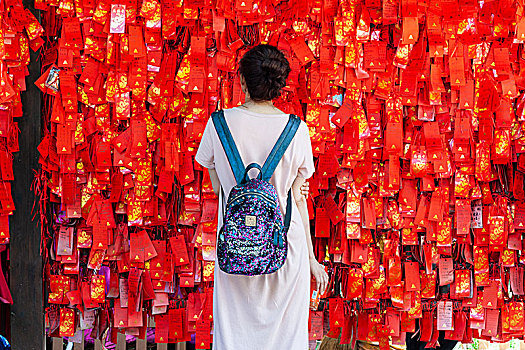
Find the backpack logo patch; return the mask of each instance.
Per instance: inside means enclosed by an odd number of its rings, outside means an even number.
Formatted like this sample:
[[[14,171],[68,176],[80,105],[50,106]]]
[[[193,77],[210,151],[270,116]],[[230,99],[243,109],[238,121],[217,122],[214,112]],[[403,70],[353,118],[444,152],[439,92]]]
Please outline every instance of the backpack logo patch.
[[[245,218],[245,225],[248,227],[253,227],[257,226],[257,217],[255,216],[250,215],[246,215]]]

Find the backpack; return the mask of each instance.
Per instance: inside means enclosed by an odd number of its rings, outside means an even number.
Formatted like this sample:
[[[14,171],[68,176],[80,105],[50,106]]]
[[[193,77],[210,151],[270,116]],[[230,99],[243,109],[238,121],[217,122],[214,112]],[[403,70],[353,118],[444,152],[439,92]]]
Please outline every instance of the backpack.
[[[258,164],[252,163],[245,167],[226,122],[223,110],[212,113],[212,119],[216,130],[235,178],[237,185],[233,187],[228,196],[223,223],[217,239],[217,258],[221,271],[231,274],[252,276],[276,272],[284,264],[287,254],[287,233],[291,217],[291,188],[288,192],[287,204],[284,219],[281,211],[276,188],[269,182],[277,166],[299,127],[300,119],[294,115],[290,115],[288,122],[262,167]],[[259,170],[259,175],[251,180],[248,176],[248,172],[254,168]]]

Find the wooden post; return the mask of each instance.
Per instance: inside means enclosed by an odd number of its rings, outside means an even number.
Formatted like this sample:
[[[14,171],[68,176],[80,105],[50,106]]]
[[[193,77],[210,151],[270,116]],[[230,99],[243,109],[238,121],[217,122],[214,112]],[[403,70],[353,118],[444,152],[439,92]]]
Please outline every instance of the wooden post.
[[[116,350],[126,350],[126,335],[122,333],[117,333],[117,339]]]
[[[63,339],[58,337],[53,337],[52,340],[52,350],[62,350],[63,348]]]
[[[32,209],[35,197],[31,189],[31,185],[34,178],[33,170],[38,168],[38,153],[37,148],[41,138],[41,93],[34,83],[40,75],[41,64],[38,52],[30,51],[30,62],[28,66],[29,74],[26,78],[27,91],[22,92],[23,117],[17,119],[20,131],[19,138],[20,151],[14,154],[13,169],[15,177],[12,186],[12,192],[15,208],[14,215],[9,218],[11,236],[10,245],[10,287],[13,298],[11,325],[11,349],[16,350],[40,350],[45,349],[45,339],[42,294],[42,259],[40,255],[40,229],[36,222],[32,222]],[[23,0],[23,5],[28,9],[40,20],[40,12],[34,9],[34,0]]]
[[[102,344],[101,340],[97,339],[95,339],[94,342],[94,349],[97,350],[102,350],[103,347]]]
[[[82,339],[81,343],[75,343],[73,347],[74,350],[84,350],[84,345],[85,341],[84,334],[84,330],[81,330],[81,335]]]
[[[135,349],[138,350],[147,350],[147,331],[146,331],[144,336],[141,340],[138,336],[136,339],[136,344]],[[150,322],[150,319],[153,319],[149,317],[148,318],[147,323],[149,326]]]
[[[147,343],[146,339],[137,339],[136,342],[136,350],[146,350],[147,348]]]

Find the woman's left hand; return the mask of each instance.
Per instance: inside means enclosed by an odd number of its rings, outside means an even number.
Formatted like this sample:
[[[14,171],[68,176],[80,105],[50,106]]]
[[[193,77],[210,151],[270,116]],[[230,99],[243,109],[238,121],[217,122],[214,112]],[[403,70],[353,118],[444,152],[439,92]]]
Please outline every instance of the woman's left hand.
[[[321,296],[325,291],[328,285],[329,280],[327,272],[325,270],[323,265],[318,262],[315,258],[310,258],[310,265],[311,273],[314,277],[316,281],[316,287],[318,291],[319,289]]]

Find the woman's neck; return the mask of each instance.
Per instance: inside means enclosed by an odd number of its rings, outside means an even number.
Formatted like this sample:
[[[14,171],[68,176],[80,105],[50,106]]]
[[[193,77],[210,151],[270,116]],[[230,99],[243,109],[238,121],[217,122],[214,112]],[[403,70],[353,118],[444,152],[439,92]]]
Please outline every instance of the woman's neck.
[[[265,113],[269,114],[272,113],[277,113],[281,112],[279,109],[274,106],[272,101],[255,101],[247,97],[244,104],[239,107],[241,107],[247,109],[251,111]]]

